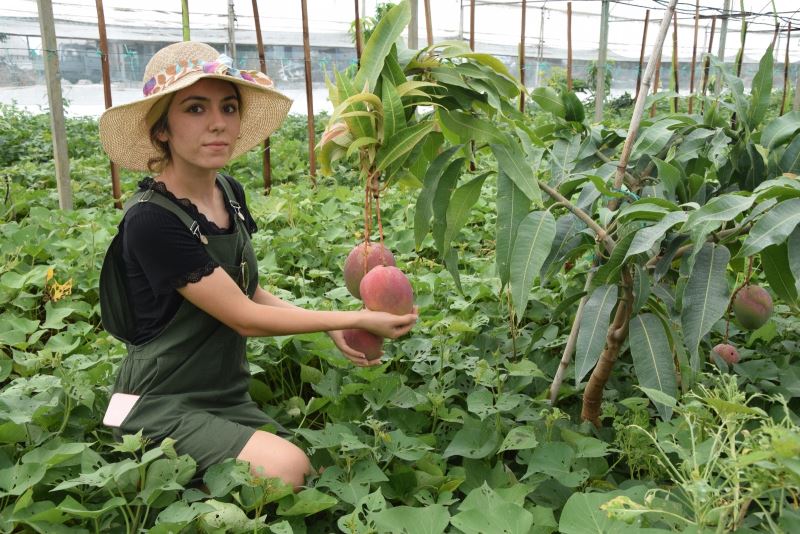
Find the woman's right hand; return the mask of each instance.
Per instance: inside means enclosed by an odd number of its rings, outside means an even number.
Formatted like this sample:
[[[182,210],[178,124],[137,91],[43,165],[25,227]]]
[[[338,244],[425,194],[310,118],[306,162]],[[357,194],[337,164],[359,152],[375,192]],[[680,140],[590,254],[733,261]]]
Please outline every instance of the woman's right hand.
[[[363,309],[358,312],[360,314],[358,327],[384,338],[395,339],[409,332],[416,322],[418,318],[418,309],[414,307],[413,312],[405,315],[396,315],[385,312],[378,312],[367,309]]]

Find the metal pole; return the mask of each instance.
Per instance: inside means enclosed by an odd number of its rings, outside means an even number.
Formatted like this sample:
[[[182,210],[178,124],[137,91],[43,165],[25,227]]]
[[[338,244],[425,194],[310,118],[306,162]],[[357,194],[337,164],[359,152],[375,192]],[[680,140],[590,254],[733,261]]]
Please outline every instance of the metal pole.
[[[37,0],[40,28],[42,37],[43,59],[50,112],[51,132],[54,155],[56,179],[59,201],[59,207],[63,210],[71,210],[73,206],[71,182],[70,181],[68,152],[62,96],[60,81],[60,70],[52,6],[52,0]]]
[[[190,41],[190,30],[189,15],[188,0],[181,0],[182,14],[182,35],[183,41]]]
[[[98,20],[99,42],[101,53],[101,62],[105,109],[107,109],[112,106],[112,99],[110,83],[110,72],[108,54],[108,47],[102,0],[96,0],[96,7]],[[122,209],[121,194],[121,189],[118,171],[116,164],[111,162],[110,167],[112,182],[112,196],[114,200],[114,204],[117,209]]]
[[[609,0],[602,0],[600,39],[599,53],[596,68],[595,114],[594,121],[599,123],[602,119],[603,109],[603,105],[605,94],[605,68],[607,51],[609,24]]]
[[[360,66],[360,60],[362,53],[362,39],[361,22],[359,12],[359,0],[354,0],[355,8],[355,19],[356,49],[357,59]]]
[[[411,18],[408,26],[407,43],[408,48],[415,50],[418,48],[418,27],[419,23],[418,18],[418,0],[410,0],[409,2],[411,13]]]
[[[263,39],[261,31],[259,14],[257,0],[252,0],[253,16],[254,16],[258,55],[259,55],[259,64],[261,72],[267,74],[267,69]],[[270,139],[268,136],[263,143],[262,173],[264,188],[264,194],[269,194],[271,191],[272,183],[271,176]]]
[[[695,81],[695,71],[697,50],[699,23],[699,0],[696,0],[696,5],[694,25],[694,35],[690,79],[690,91],[688,106],[688,113],[691,114],[693,110],[693,105]]]
[[[431,15],[430,0],[424,0],[424,4],[426,23],[426,31],[427,43],[430,47],[433,43],[432,18]]]
[[[573,84],[572,75],[573,64],[572,51],[572,2],[568,2],[567,5],[567,90],[572,91]]]
[[[525,34],[526,32],[526,13],[527,9],[526,0],[522,0],[521,25],[521,32],[519,52],[519,74],[521,83],[523,88],[520,93],[519,110],[524,113],[526,96],[525,81],[525,62],[526,48],[525,44],[526,38]]]
[[[316,166],[314,149],[315,143],[315,135],[313,105],[312,78],[308,21],[307,0],[301,0],[304,54],[305,64],[305,82],[307,102],[308,135],[309,147],[309,156],[310,174],[314,187],[316,187]]]
[[[642,73],[642,67],[644,59],[644,55],[646,46],[647,35],[649,20],[650,9],[646,10],[643,33],[642,42],[639,61],[638,67],[636,87],[636,97],[638,97],[639,92],[641,83]]]
[[[236,56],[235,31],[235,23],[234,0],[228,0],[228,39],[229,53],[230,57],[234,59],[234,65],[236,65]]]

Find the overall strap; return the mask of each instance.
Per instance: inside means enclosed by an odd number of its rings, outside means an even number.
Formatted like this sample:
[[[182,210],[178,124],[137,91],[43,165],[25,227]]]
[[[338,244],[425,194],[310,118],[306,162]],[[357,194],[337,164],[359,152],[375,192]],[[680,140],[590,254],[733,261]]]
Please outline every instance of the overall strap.
[[[137,203],[151,202],[167,210],[177,216],[195,237],[205,245],[209,242],[206,237],[201,233],[199,223],[183,210],[163,195],[152,189],[148,189],[143,191],[139,191],[129,200],[125,203],[124,210],[125,213]]]
[[[241,206],[237,201],[229,182],[227,178],[220,174],[217,174],[217,180],[224,192],[228,203],[234,211],[236,216],[235,224],[239,225],[240,223],[244,223],[245,219]]]

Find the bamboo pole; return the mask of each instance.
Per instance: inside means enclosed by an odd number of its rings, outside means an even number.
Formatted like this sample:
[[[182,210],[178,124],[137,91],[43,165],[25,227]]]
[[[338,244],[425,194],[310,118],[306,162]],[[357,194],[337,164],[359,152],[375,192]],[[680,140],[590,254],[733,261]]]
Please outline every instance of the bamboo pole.
[[[525,107],[526,93],[525,59],[526,51],[526,18],[527,4],[526,0],[522,0],[521,25],[521,33],[519,51],[519,75],[522,87],[520,93],[519,108],[520,112],[524,112]]]
[[[779,116],[784,114],[787,94],[788,88],[789,66],[789,46],[792,29],[791,21],[789,21],[787,31],[785,52],[783,84],[783,96],[781,101],[781,105],[779,113]]]
[[[573,67],[572,34],[572,2],[568,2],[567,5],[567,90],[571,92],[573,87],[572,72]]]
[[[99,43],[101,54],[101,60],[102,78],[105,108],[107,109],[112,106],[112,102],[108,46],[104,16],[104,12],[102,0],[96,0],[96,6],[98,21]],[[121,190],[119,175],[117,165],[112,161],[110,167],[112,186],[112,194],[115,208],[122,209]]]
[[[696,6],[694,22],[694,33],[692,57],[691,66],[688,111],[690,115],[693,111],[693,106],[695,82],[695,72],[697,52],[699,21],[699,0],[696,0]]]
[[[356,50],[357,58],[360,67],[360,61],[362,53],[362,39],[361,22],[359,12],[359,0],[354,0],[355,8],[355,18]]]
[[[264,187],[264,194],[267,195],[271,192],[272,185],[271,168],[271,152],[270,154],[271,145],[270,138],[268,137],[263,141],[262,162],[262,175]],[[260,24],[260,18],[258,9],[257,0],[252,0],[253,16],[254,16],[258,55],[259,55],[259,65],[261,72],[267,74],[267,69],[263,39]]]
[[[639,61],[638,66],[637,78],[635,98],[638,98],[641,83],[642,71],[642,66],[644,59],[644,55],[646,47],[647,33],[648,29],[649,21],[650,10],[648,9],[645,14],[645,18],[643,32]]]
[[[728,21],[730,17],[730,0],[725,0],[721,17],[720,32],[720,39],[718,53],[718,58],[722,64],[725,60],[726,41],[727,37]],[[722,82],[721,77],[717,77],[715,84],[715,95],[720,95],[722,88]]]
[[[599,123],[602,119],[605,94],[605,72],[607,51],[609,24],[609,0],[602,0],[601,22],[599,51],[596,69],[595,108],[594,121]]]
[[[189,15],[188,0],[181,0],[182,16],[182,37],[183,41],[190,41],[190,30]]]
[[[234,67],[236,64],[237,56],[235,38],[235,21],[234,0],[228,0],[228,28],[227,26],[228,39],[229,55],[234,61]]]
[[[673,14],[672,59],[672,67],[673,87],[675,92],[679,95],[679,80],[678,59],[678,36],[677,13],[673,13]],[[679,110],[679,96],[673,98],[673,107],[676,114]]]
[[[56,35],[51,0],[37,0],[39,20],[42,39],[43,59],[50,114],[51,134],[53,146],[57,189],[59,200],[59,207],[63,210],[72,210],[73,204],[69,168],[68,150],[60,78],[60,71]]]
[[[707,89],[707,84],[709,76],[710,66],[710,58],[713,47],[713,43],[715,31],[716,21],[715,15],[712,19],[707,53],[704,59],[704,71],[702,85],[702,95],[705,97]]]
[[[656,67],[654,75],[653,91],[652,94],[655,95],[657,94],[659,86],[661,66],[662,55],[662,51],[660,48],[657,52]],[[650,114],[650,118],[654,117],[656,113],[656,103],[654,102],[651,107]]]
[[[470,0],[470,37],[469,42],[470,48],[473,52],[475,49],[475,0]]]
[[[418,17],[418,0],[409,0],[409,4],[411,13],[411,18],[407,28],[407,44],[408,48],[414,50],[418,49],[418,28],[419,24]]]
[[[307,0],[301,0],[302,20],[305,75],[305,83],[307,103],[308,136],[309,150],[309,157],[310,175],[312,180],[312,184],[316,187],[316,165],[314,148],[315,144],[314,114],[313,109],[312,77],[308,21]]]
[[[433,43],[432,18],[431,15],[430,0],[424,0],[424,5],[426,25],[426,31],[427,43],[430,47]]]

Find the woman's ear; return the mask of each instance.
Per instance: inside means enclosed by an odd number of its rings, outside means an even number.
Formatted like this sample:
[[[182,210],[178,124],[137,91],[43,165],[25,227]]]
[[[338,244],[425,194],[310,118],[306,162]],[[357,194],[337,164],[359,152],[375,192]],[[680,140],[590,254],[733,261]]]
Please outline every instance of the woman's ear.
[[[164,143],[168,142],[168,132],[164,129],[161,130],[161,131],[156,134],[156,139],[161,142],[165,142]]]

